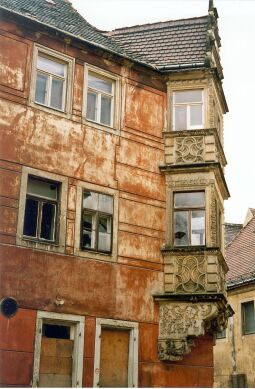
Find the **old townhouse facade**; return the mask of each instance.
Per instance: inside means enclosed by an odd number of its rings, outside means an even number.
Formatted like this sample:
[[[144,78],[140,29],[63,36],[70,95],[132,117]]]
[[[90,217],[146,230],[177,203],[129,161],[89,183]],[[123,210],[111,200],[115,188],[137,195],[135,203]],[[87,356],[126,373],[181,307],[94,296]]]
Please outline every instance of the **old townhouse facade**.
[[[225,328],[227,317],[233,313],[227,303],[225,283],[226,266],[223,239],[224,201],[229,195],[224,176],[225,157],[223,149],[223,116],[228,110],[222,87],[222,70],[219,53],[220,41],[217,24],[217,10],[210,0],[208,15],[196,18],[165,22],[101,32],[85,21],[72,7],[68,0],[1,0],[1,142],[1,225],[0,230],[1,252],[1,367],[0,382],[1,386],[146,387],[209,387],[213,385],[213,345],[215,333]]]

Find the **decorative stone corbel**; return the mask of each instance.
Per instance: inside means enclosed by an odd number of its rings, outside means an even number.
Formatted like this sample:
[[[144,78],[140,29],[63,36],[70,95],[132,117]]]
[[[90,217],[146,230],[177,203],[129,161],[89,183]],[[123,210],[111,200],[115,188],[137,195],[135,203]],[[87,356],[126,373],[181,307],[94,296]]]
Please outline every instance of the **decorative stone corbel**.
[[[159,322],[158,356],[160,360],[171,361],[177,361],[182,359],[184,355],[189,353],[191,350],[191,346],[194,345],[194,337],[204,335],[206,331],[219,331],[226,326],[227,318],[233,313],[222,308],[220,302],[201,302],[193,303],[182,301],[160,301]]]

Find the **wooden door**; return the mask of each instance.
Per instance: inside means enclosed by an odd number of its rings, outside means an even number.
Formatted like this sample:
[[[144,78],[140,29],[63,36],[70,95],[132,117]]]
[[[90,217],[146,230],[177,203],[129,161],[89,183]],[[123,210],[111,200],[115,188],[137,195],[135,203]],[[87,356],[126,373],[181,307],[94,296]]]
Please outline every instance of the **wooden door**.
[[[39,387],[72,387],[72,370],[73,358],[72,360],[74,340],[68,339],[49,337],[43,335],[41,343],[40,363],[39,378]]]
[[[128,387],[128,373],[129,355],[129,351],[130,331],[118,329],[102,328],[101,333],[100,367],[99,384],[100,387]]]

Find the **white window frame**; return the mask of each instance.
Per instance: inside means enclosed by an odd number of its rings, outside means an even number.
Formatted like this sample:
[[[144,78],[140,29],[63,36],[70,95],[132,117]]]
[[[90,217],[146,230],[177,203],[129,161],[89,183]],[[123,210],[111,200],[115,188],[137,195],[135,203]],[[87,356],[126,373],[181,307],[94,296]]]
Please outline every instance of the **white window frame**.
[[[62,116],[66,116],[66,115],[71,113],[71,103],[73,86],[74,66],[75,61],[73,58],[61,53],[38,44],[34,44],[34,49],[32,66],[31,77],[30,99],[29,101],[31,106],[45,110],[51,113],[56,113]],[[65,73],[64,77],[58,76],[52,73],[38,69],[37,68],[37,59],[40,54],[45,57],[53,61],[61,63],[65,65]],[[51,88],[53,75],[55,78],[64,80],[63,86],[62,99],[62,109],[55,108],[50,106]],[[36,81],[38,71],[40,74],[44,74],[48,76],[47,81],[47,103],[44,104],[39,102],[36,102],[35,98],[36,94]]]
[[[102,328],[123,329],[130,331],[129,346],[129,351],[128,374],[128,387],[138,387],[138,323],[134,322],[125,321],[109,319],[97,318],[96,321],[95,349],[94,372],[93,387],[99,387],[100,365],[101,338]]]
[[[82,115],[83,117],[83,121],[89,125],[91,125],[99,129],[108,130],[106,131],[112,132],[112,130],[118,130],[120,127],[120,109],[121,105],[120,90],[120,77],[114,74],[86,63],[85,62],[84,69],[84,75],[85,73],[84,82],[83,105],[83,111]],[[112,82],[112,94],[100,91],[94,88],[90,88],[88,85],[88,77],[89,73],[93,73],[98,76]],[[100,122],[101,106],[101,95],[112,96],[111,113],[111,124],[109,125]],[[87,118],[87,95],[89,90],[94,91],[98,94],[98,101],[99,109],[97,109],[97,116],[96,120],[94,120]]]
[[[171,93],[173,93],[172,116],[173,120],[173,130],[176,131],[200,129],[204,129],[205,117],[205,103],[204,90],[200,88],[193,88],[191,89],[185,89],[175,90]],[[201,91],[202,93],[202,102],[186,103],[175,103],[175,93],[178,92],[184,92],[187,91]],[[178,130],[176,129],[175,116],[175,108],[178,107],[182,107],[186,107],[187,111],[187,128]],[[202,124],[200,125],[191,125],[190,122],[190,107],[193,106],[199,106],[201,105],[202,107]]]
[[[68,184],[68,178],[52,173],[46,172],[39,170],[23,166],[22,171],[20,191],[19,209],[18,216],[17,232],[16,243],[18,245],[52,251],[64,253],[65,251],[66,227],[67,202]],[[58,212],[58,221],[59,225],[58,234],[58,238],[57,242],[44,241],[40,240],[36,240],[32,237],[26,236],[23,233],[24,220],[27,194],[27,188],[28,176],[32,175],[31,176],[39,179],[43,179],[53,181],[60,184],[59,187]]]
[[[73,329],[72,334],[74,341],[73,357],[72,376],[72,387],[82,387],[83,369],[83,362],[84,340],[84,317],[82,316],[42,311],[38,311],[37,314],[36,328],[35,345],[34,359],[33,372],[33,378],[32,387],[38,387],[39,377],[41,344],[42,336],[42,329],[43,323],[47,323],[69,325]]]
[[[118,261],[117,260],[117,248],[118,214],[118,202],[119,194],[117,190],[110,188],[106,188],[99,185],[83,182],[85,181],[78,181],[77,188],[76,204],[75,227],[74,255],[87,258],[103,260],[114,262]],[[103,194],[109,195],[113,197],[113,201],[112,228],[112,248],[111,252],[103,252],[87,249],[81,249],[81,220],[83,208],[82,204],[83,198],[83,194],[84,190],[88,190],[93,192],[97,192]]]

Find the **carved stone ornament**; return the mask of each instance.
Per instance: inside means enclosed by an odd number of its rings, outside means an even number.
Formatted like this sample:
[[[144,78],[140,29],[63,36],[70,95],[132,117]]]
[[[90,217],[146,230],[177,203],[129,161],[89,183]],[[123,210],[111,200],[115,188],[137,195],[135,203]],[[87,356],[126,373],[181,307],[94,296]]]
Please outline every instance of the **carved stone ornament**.
[[[200,291],[205,291],[205,275],[206,271],[205,269],[206,261],[204,257],[200,256],[194,257],[196,256],[190,256],[182,258],[176,258],[177,265],[176,280],[177,280],[176,285],[176,292],[193,293]]]
[[[181,301],[178,302],[166,301],[160,303],[159,324],[158,355],[160,360],[177,361],[182,359],[185,354],[189,353],[193,344],[193,338],[205,334],[206,331],[220,331],[226,326],[228,317],[232,314],[230,308],[222,307],[216,302],[202,303],[204,302],[193,303]]]
[[[188,163],[203,162],[204,160],[204,141],[202,136],[194,136],[190,137],[186,137],[176,138],[175,141],[175,163]]]

